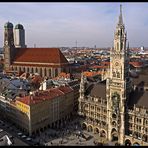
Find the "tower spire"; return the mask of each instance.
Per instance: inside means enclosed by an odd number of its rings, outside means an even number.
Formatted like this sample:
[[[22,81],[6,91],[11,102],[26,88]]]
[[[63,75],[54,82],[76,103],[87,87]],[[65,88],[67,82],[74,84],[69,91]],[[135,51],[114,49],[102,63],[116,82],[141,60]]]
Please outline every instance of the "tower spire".
[[[122,13],[122,5],[120,5],[120,11],[119,20],[118,24],[121,25],[123,24]]]

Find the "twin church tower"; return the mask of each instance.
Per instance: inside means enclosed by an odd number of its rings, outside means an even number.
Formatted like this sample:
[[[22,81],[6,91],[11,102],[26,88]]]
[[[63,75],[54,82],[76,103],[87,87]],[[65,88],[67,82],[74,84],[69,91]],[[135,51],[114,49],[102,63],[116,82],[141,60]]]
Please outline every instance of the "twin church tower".
[[[13,24],[9,22],[7,22],[4,26],[5,31],[4,32],[4,45],[10,42],[8,41],[11,40],[11,43],[14,44],[15,47],[18,48],[26,48],[25,41],[25,31],[23,25],[19,24],[16,25],[14,29],[13,28]]]

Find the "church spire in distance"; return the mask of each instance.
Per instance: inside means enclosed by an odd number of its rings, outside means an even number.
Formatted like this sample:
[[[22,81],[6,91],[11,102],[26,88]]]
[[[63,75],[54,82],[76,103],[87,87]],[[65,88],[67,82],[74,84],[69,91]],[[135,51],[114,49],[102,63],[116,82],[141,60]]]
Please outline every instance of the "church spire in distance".
[[[123,25],[123,24],[122,11],[122,5],[120,5],[120,12],[118,25]]]

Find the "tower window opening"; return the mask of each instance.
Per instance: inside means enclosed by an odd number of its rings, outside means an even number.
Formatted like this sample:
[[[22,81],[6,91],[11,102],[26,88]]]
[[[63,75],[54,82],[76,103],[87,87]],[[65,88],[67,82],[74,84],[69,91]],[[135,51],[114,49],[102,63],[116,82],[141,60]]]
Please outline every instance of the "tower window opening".
[[[123,47],[123,43],[121,41],[121,51]]]
[[[121,73],[117,72],[117,78],[120,78],[120,74]]]
[[[113,73],[113,77],[116,77],[116,73],[114,71]]]
[[[117,50],[119,50],[119,43],[117,43]]]

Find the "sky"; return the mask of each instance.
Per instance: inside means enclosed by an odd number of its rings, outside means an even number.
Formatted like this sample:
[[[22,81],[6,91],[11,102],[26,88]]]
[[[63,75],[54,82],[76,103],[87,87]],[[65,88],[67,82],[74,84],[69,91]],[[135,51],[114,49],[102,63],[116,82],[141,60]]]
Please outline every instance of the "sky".
[[[122,2],[118,3],[112,2],[108,3],[96,2],[90,3],[92,2],[79,3],[65,2],[57,3],[59,2],[30,3],[20,2],[14,3],[6,3],[0,3],[0,47],[4,46],[3,45],[4,31],[4,24],[9,21],[9,22],[13,23],[14,26],[19,23],[23,25],[25,30],[25,38],[27,47],[33,47],[35,43],[36,47],[61,47],[65,46],[68,47],[72,47],[76,46],[76,40],[77,42],[77,46],[82,47],[94,47],[96,44],[96,47],[109,47],[113,46],[114,32],[118,21],[118,17],[120,12],[120,4],[122,4],[123,21],[125,25],[125,29],[127,32],[127,36],[129,43],[130,47],[142,47],[140,46],[148,47],[148,3],[134,3]]]

